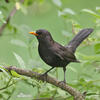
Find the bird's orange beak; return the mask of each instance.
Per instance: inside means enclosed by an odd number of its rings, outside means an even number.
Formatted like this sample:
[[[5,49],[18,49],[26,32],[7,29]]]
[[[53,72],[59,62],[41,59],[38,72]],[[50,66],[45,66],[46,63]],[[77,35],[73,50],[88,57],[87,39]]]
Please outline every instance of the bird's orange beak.
[[[34,35],[37,36],[39,35],[35,32],[29,32],[29,33]]]

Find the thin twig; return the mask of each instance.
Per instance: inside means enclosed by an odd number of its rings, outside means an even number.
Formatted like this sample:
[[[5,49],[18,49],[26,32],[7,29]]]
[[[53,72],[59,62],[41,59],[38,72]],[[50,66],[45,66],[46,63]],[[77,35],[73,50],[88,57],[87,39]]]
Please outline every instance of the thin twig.
[[[11,86],[18,82],[19,80],[16,81],[10,84],[12,78],[10,78],[6,86],[2,88],[0,88],[0,91],[6,89]]]
[[[12,91],[6,100],[10,100],[10,99],[12,96],[15,90],[15,89],[14,87]]]
[[[2,35],[2,33],[6,26],[9,22],[11,20],[11,16],[12,18],[15,14],[17,10],[16,7],[13,7],[13,8],[6,20],[6,24],[5,22],[0,28],[0,35]],[[24,1],[25,0],[20,0],[20,3],[23,3]]]
[[[3,90],[9,87],[11,85],[9,85],[12,79],[12,76],[7,83],[5,87],[1,88],[0,89],[1,90]]]

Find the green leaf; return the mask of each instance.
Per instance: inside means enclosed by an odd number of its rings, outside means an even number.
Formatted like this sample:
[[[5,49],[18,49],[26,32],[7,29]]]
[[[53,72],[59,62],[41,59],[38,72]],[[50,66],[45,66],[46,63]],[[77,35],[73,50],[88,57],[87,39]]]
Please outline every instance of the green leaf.
[[[96,9],[99,13],[100,11],[100,7],[96,7]]]
[[[81,28],[81,25],[78,24],[74,24],[74,27],[79,28]]]
[[[96,25],[96,27],[100,27],[100,19],[96,19],[95,23]],[[96,33],[99,33],[100,31],[100,30],[96,30]]]
[[[82,9],[83,12],[86,12],[98,18],[100,18],[100,16],[93,11],[88,9]]]
[[[19,78],[22,76],[16,72],[12,70],[11,71],[12,76]]]
[[[58,88],[57,90],[58,94],[62,97],[66,97],[66,92]]]
[[[58,14],[58,16],[67,15],[75,15],[76,14],[73,10],[69,8],[66,8],[61,11],[59,9]]]
[[[25,77],[19,74],[13,70],[11,70],[11,75],[15,77],[20,78],[24,80],[27,79]]]
[[[54,4],[60,7],[62,5],[61,0],[52,0]]]
[[[47,87],[50,91],[54,91],[55,89],[52,85],[48,84]]]
[[[95,44],[94,49],[95,49],[95,53],[98,54],[100,54],[100,43],[96,43],[98,44]]]
[[[78,55],[82,57],[82,59],[89,61],[100,61],[100,55],[90,55],[92,56],[81,54],[82,53],[77,53]]]
[[[17,60],[20,66],[20,67],[25,68],[25,64],[23,60],[19,55],[14,52],[13,53]]]
[[[70,15],[75,15],[75,13],[72,9],[68,8],[66,8],[62,11],[65,13],[72,14]]]
[[[0,94],[0,96],[1,100],[3,100],[3,94]]]
[[[33,4],[33,3],[37,1],[34,0],[24,0],[24,3],[23,3],[25,6],[29,6]]]
[[[7,22],[4,20],[4,17],[1,10],[0,13],[0,22],[5,23]]]
[[[12,39],[10,42],[15,45],[17,45],[23,47],[27,47],[26,43],[21,40],[18,40]]]

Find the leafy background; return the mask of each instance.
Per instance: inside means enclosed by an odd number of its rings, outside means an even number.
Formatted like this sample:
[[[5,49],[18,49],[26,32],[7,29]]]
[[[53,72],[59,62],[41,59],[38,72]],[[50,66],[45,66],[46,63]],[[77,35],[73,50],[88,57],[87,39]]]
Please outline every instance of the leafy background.
[[[38,43],[35,37],[29,34],[28,33],[28,32],[39,29],[41,28],[46,29],[51,32],[52,35],[55,40],[65,46],[80,29],[87,28],[89,27],[94,29],[94,31],[88,39],[84,41],[81,45],[77,50],[76,54],[77,58],[82,62],[80,64],[74,63],[69,64],[66,71],[67,83],[78,90],[82,92],[86,91],[87,95],[86,100],[99,100],[100,98],[100,32],[100,1],[98,0],[63,0],[27,0],[22,4],[21,5],[20,0],[15,0],[11,1],[11,0],[7,3],[8,0],[0,0],[0,26],[1,28],[2,24],[6,23],[6,19],[9,14],[15,5],[17,9],[17,11],[11,19],[2,33],[0,37],[0,66],[1,64],[0,70],[2,66],[12,66],[12,65],[16,66],[20,68],[31,69],[36,71],[42,73],[49,69],[50,67],[43,62],[40,58],[37,51],[38,45]],[[34,79],[32,79],[22,76],[16,74],[18,73],[11,72],[15,75],[13,76],[12,76],[4,71],[4,73],[0,73],[0,100],[35,100],[35,98],[49,98],[54,97],[54,100],[73,100],[72,96],[60,89],[56,87],[49,84],[40,82]],[[56,68],[48,74],[50,75],[59,79],[59,80],[63,80],[63,72],[61,68],[56,69]]]

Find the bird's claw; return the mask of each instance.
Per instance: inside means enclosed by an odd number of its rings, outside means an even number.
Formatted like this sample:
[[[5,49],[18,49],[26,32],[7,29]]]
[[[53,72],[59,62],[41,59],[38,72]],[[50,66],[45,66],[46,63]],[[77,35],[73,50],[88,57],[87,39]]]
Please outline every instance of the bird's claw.
[[[39,79],[41,79],[42,77],[43,81],[46,81],[47,79],[47,73],[44,73],[40,75]]]
[[[57,84],[66,84],[66,81],[61,81]]]

